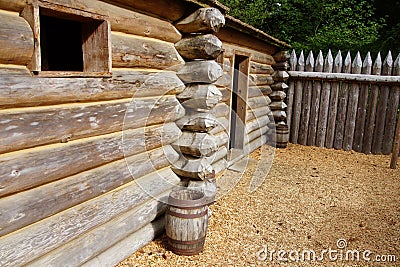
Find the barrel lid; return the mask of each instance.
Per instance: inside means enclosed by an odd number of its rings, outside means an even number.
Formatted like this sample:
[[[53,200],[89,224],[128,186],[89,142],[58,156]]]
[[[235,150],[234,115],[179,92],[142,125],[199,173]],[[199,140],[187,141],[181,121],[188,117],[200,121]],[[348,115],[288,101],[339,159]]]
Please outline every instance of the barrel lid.
[[[200,191],[191,189],[179,189],[171,192],[168,199],[168,204],[171,206],[183,208],[198,207],[205,206],[207,201],[206,202],[206,197],[204,193]]]

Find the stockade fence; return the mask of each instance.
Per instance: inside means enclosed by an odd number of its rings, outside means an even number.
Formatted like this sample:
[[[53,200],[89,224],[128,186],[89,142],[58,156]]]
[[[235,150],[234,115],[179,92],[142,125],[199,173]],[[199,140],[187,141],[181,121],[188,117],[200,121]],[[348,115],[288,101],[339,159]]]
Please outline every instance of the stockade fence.
[[[287,121],[290,131],[290,142],[305,145],[357,151],[369,154],[390,154],[393,148],[396,126],[398,118],[400,91],[400,53],[394,62],[390,51],[383,62],[379,52],[373,64],[369,51],[363,61],[359,52],[352,61],[349,51],[343,62],[340,50],[334,60],[330,50],[324,58],[321,50],[315,61],[312,50],[308,55],[306,61],[302,50],[298,58],[295,51],[292,51],[290,59],[289,86],[287,93]]]

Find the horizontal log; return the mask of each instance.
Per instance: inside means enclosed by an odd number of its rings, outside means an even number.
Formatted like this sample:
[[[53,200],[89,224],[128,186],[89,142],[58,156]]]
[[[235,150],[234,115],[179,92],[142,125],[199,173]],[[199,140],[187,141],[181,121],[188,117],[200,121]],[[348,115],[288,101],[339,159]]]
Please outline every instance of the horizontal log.
[[[209,132],[211,134],[215,136],[216,135],[223,131],[227,132],[229,127],[229,122],[228,118],[222,117],[218,118],[217,117],[217,121],[218,125],[213,129]]]
[[[111,267],[115,266],[124,259],[128,258],[132,254],[149,243],[158,236],[162,234],[165,229],[165,220],[163,216],[162,216],[153,222],[145,226],[136,232],[128,236],[123,240],[107,250],[98,255],[94,258],[89,261],[84,263],[81,267],[96,267],[100,266],[105,267]]]
[[[250,121],[247,121],[246,123],[245,132],[248,134],[257,129],[264,128],[262,127],[267,126],[270,121],[271,121],[268,115],[264,115],[264,116],[256,118]]]
[[[247,154],[249,154],[260,147],[267,143],[267,139],[268,139],[266,135],[263,135],[258,138],[252,141],[245,145],[244,149],[244,153]]]
[[[249,121],[253,119],[261,117],[265,115],[272,115],[271,111],[269,107],[258,107],[260,108],[252,109],[248,109],[246,116],[246,121]]]
[[[275,101],[273,102],[269,105],[270,109],[274,111],[275,110],[283,110],[287,108],[286,102],[285,104],[283,101]]]
[[[0,48],[1,46],[0,55],[0,64],[4,64],[27,65],[31,61],[33,54],[34,46],[34,42],[33,33],[30,26],[23,18],[18,16],[18,14],[6,13],[0,13]]]
[[[209,60],[211,59],[215,59],[219,56],[222,51],[222,43],[215,35],[211,34],[204,35],[196,35],[184,38],[175,44],[175,46],[180,55],[187,59],[193,60],[196,59],[205,59]]]
[[[337,82],[343,81],[344,82],[370,83],[373,84],[396,84],[396,85],[400,84],[400,76],[385,76],[373,75],[361,74],[339,73],[312,72],[288,71],[291,78],[306,80],[319,80]]]
[[[127,68],[140,67],[158,69],[163,69],[178,70],[185,62],[175,49],[174,44],[166,42],[148,38],[113,32],[111,35],[112,41],[112,63],[114,68]]]
[[[14,11],[19,12],[23,10],[26,5],[26,0],[0,0],[0,9],[1,9],[9,11]]]
[[[224,73],[214,84],[220,87],[231,87],[232,80],[232,76],[228,73]]]
[[[107,18],[110,22],[112,30],[120,32],[153,38],[173,43],[175,43],[180,40],[182,36],[170,22],[134,11],[109,2],[94,0],[51,0],[52,3],[61,5],[88,12],[95,13],[100,15],[107,16]]]
[[[223,43],[224,52],[224,56],[227,57],[232,57],[235,55],[236,51],[241,51],[241,52],[246,54],[251,55],[251,61],[268,65],[272,65],[276,63],[272,56],[266,53],[263,53],[249,48],[234,44],[226,42]]]
[[[68,103],[78,101],[80,102],[109,100],[136,97],[142,97],[161,96],[169,94],[178,94],[182,92],[185,87],[181,80],[177,77],[175,72],[136,71],[114,70],[112,78],[49,78],[31,77],[29,73],[25,72],[26,75],[11,75],[0,73],[0,108],[12,107],[33,106]]]
[[[288,51],[280,51],[273,55],[273,56],[276,62],[280,62],[288,60],[290,57],[290,55]]]
[[[289,63],[285,61],[286,62],[278,62],[272,66],[274,70],[286,71],[290,68],[290,64]]]
[[[184,14],[186,10],[185,5],[182,5],[182,2],[178,0],[171,0],[167,1],[163,0],[151,0],[153,1],[139,0],[132,1],[130,0],[113,0],[113,1],[135,9],[141,12],[147,13],[153,16],[157,16],[171,21],[175,21],[181,18]]]
[[[11,153],[4,154],[0,156],[0,164],[2,167],[0,170],[0,196],[3,196],[44,184],[88,170],[111,162],[117,160],[157,148],[169,144],[177,139],[181,133],[180,129],[173,123],[169,123],[160,125],[114,133],[102,136],[74,141],[65,144],[44,146],[39,149],[32,149]]]
[[[61,212],[53,216],[34,224],[27,226],[23,230],[4,236],[0,240],[0,247],[2,247],[2,255],[0,262],[1,266],[18,266],[23,265],[40,257],[48,253],[52,250],[68,242],[94,228],[140,205],[158,195],[166,191],[171,189],[180,182],[180,179],[168,168],[162,170],[148,175],[116,189],[103,195]],[[112,168],[109,175],[116,175],[119,179],[124,176],[119,175],[119,172],[124,171],[126,175],[130,176],[126,169]]]
[[[249,76],[251,84],[259,86],[264,85],[271,85],[275,82],[274,81],[271,75],[263,74],[250,74]]]
[[[3,213],[0,223],[0,236],[5,235],[41,220],[50,216],[103,194],[131,181],[158,170],[167,167],[180,157],[175,150],[170,147],[165,147],[146,152],[136,155],[81,173],[29,190],[0,199],[0,207]]]
[[[276,71],[276,73],[275,71],[273,75],[272,73],[272,77],[275,82],[286,82],[289,78],[289,74],[285,71]]]
[[[214,83],[223,75],[223,71],[220,65],[213,60],[206,60],[204,61],[197,61],[187,62],[177,73],[178,77],[185,83]]]
[[[271,85],[271,89],[274,91],[286,91],[289,87],[286,83],[280,82],[279,83],[275,83]]]
[[[264,95],[265,96],[269,96],[272,91],[271,87],[267,85],[263,85],[265,86],[250,86],[248,90],[248,98],[260,96]]]
[[[177,98],[185,108],[200,109],[211,109],[220,102],[222,98],[222,94],[215,85],[211,84],[190,84],[186,86],[184,91],[177,96]]]
[[[248,134],[246,140],[247,142],[244,143],[248,143],[254,140],[255,140],[261,136],[266,134],[269,130],[270,129],[268,125],[266,125],[253,131],[249,133]]]
[[[44,107],[13,109],[0,111],[0,138],[2,141],[0,145],[0,152],[3,153],[47,144],[65,142],[82,138],[111,133],[124,130],[174,121],[184,116],[184,109],[177,100],[175,96],[166,96],[161,98],[142,98],[126,99],[109,102],[103,102],[83,104],[74,104]]]
[[[229,89],[225,88],[218,88],[222,95],[222,97],[221,102],[228,103],[229,103],[230,99],[231,91]]]
[[[218,125],[218,123],[217,119],[214,115],[207,113],[198,113],[196,114],[188,115],[176,121],[177,126],[181,129],[190,131],[199,132],[209,132]]]
[[[286,112],[281,110],[276,110],[272,111],[273,116],[275,120],[275,121],[279,121],[286,120],[287,116]]]
[[[178,140],[171,144],[174,149],[180,153],[190,155],[196,157],[209,156],[213,153],[217,151],[218,147],[218,143],[217,138],[207,133],[200,133],[184,131],[183,130],[182,134]]]
[[[229,136],[227,132],[226,131],[222,131],[214,135],[216,139],[216,143],[218,148],[219,148],[228,144],[229,140]]]
[[[268,65],[255,62],[251,61],[253,62],[250,62],[250,73],[253,74],[270,74],[270,75],[274,73],[274,70],[271,65]]]
[[[215,175],[218,176],[222,175],[222,174],[228,167],[228,163],[226,159],[224,158],[212,164],[212,167],[215,172]]]
[[[219,10],[215,8],[200,8],[190,15],[182,20],[176,23],[175,25],[178,30],[185,33],[195,33],[214,32],[218,32],[220,28],[225,25],[225,18]]]
[[[269,104],[270,106],[271,101],[269,97],[267,96],[262,96],[264,95],[256,97],[250,98],[248,99],[247,104],[250,109],[256,109],[260,107],[268,107]]]
[[[33,262],[31,262],[27,265],[34,267],[51,266],[64,266],[67,262],[69,266],[80,266],[87,261],[117,244],[120,245],[122,240],[133,233],[137,234],[142,228],[147,226],[160,215],[164,213],[166,208],[166,204],[170,191],[166,191],[154,199],[148,201],[138,207],[133,209],[86,233],[54,250]],[[132,249],[133,242],[126,247]],[[161,203],[155,199],[162,200]],[[104,262],[100,265],[104,267]],[[141,243],[142,240],[136,240]],[[120,258],[117,263],[122,260]]]
[[[211,109],[209,113],[214,115],[214,116],[218,118],[221,117],[229,117],[230,107],[224,103],[220,103],[215,106],[215,107]]]
[[[193,158],[182,155],[178,161],[173,165],[172,170],[177,174],[184,177],[189,178],[196,179],[205,180],[207,176],[213,172],[212,164],[227,156],[227,147],[222,147],[213,154],[209,156],[200,158]]]
[[[282,91],[275,91],[273,92],[269,95],[269,96],[272,101],[281,101],[285,99],[286,97],[286,93]]]

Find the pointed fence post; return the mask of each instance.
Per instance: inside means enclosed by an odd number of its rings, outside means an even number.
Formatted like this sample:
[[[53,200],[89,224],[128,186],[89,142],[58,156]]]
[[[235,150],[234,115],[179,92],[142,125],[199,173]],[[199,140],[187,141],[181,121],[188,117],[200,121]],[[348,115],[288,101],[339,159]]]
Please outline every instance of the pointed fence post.
[[[287,96],[287,107],[286,111],[287,115],[287,124],[289,128],[289,135],[291,136],[290,134],[291,128],[293,104],[294,98],[295,85],[295,81],[291,79],[289,81],[289,86]],[[295,50],[293,50],[290,57],[290,68],[291,70],[295,70],[296,69],[297,61],[297,56],[295,52]]]
[[[326,147],[329,148],[333,148],[334,141],[335,135],[336,120],[338,103],[339,92],[340,86],[340,82],[332,82],[331,87],[331,96],[329,108],[328,119],[328,123],[326,135]],[[335,58],[333,70],[334,73],[341,73],[342,69],[342,63],[343,65],[341,51],[339,50]]]
[[[342,149],[343,147],[343,139],[344,135],[345,123],[347,112],[347,105],[349,89],[349,84],[347,83],[343,83],[342,86],[341,90],[339,94],[339,101],[337,118],[337,122],[335,131],[335,135],[334,148],[337,149]],[[348,52],[344,62],[343,71],[343,73],[350,73],[351,71],[351,57],[350,52]]]
[[[321,94],[320,109],[318,124],[317,131],[316,146],[320,147],[324,147],[325,145],[326,134],[328,117],[329,108],[329,104],[331,89],[331,82],[324,82],[323,85]],[[333,59],[332,55],[331,50],[329,50],[326,58],[325,59],[323,72],[327,73],[332,73],[333,67]]]
[[[361,87],[358,104],[355,133],[354,136],[353,149],[358,152],[362,152],[363,141],[365,126],[366,115],[369,91],[370,84],[362,84]],[[362,69],[362,74],[370,75],[372,70],[372,61],[371,57],[370,52],[368,52],[363,62]]]
[[[379,89],[379,85],[373,84],[370,90],[370,94],[368,103],[367,118],[366,125],[365,134],[363,142],[363,153],[370,154],[372,151],[372,146],[374,135],[376,115]],[[380,53],[378,53],[377,57],[373,66],[372,73],[374,75],[380,75],[382,67],[382,62]]]
[[[296,82],[295,92],[294,107],[293,105],[292,127],[291,134],[292,138],[292,143],[297,144],[298,142],[298,138],[300,121],[300,117],[302,105],[303,81],[299,80],[297,81]],[[304,55],[303,51],[301,51],[297,64],[297,71],[304,71]]]
[[[377,112],[376,127],[374,136],[374,140],[373,144],[372,149],[373,154],[381,154],[383,151],[383,146],[385,126],[386,116],[386,110],[388,101],[389,93],[389,86],[383,85],[380,90]],[[386,76],[391,75],[392,71],[393,61],[392,56],[390,50],[387,56],[384,61],[382,69],[382,75]]]
[[[320,107],[320,100],[322,84],[322,81],[314,81],[314,89],[312,93],[311,109],[310,116],[309,130],[307,140],[307,145],[314,146],[315,144],[317,127],[319,111]],[[322,72],[323,70],[323,66],[324,60],[322,52],[320,50],[315,63],[315,72]]]
[[[299,132],[299,138],[298,143],[304,145],[308,144],[307,143],[308,130],[310,113],[311,105],[311,99],[313,88],[313,81],[309,80],[307,80],[306,82],[305,80],[303,99],[303,107],[301,113],[301,120]],[[306,61],[306,72],[313,72],[314,70],[315,62],[314,58],[313,53],[314,52],[310,51]]]
[[[348,103],[347,114],[345,126],[345,132],[344,139],[343,148],[348,151],[353,148],[353,144],[355,128],[357,113],[358,99],[359,97],[360,83],[356,82],[353,82],[350,87]],[[358,52],[352,65],[352,74],[361,74],[362,64],[360,53]]]
[[[400,88],[399,86],[395,86],[390,88],[389,94],[389,98],[387,108],[386,120],[385,125],[385,129],[383,147],[383,154],[389,154],[392,152],[393,144],[393,138],[395,133],[396,125],[396,114],[397,116],[399,106]],[[400,76],[400,54],[399,54],[393,66],[393,76]]]

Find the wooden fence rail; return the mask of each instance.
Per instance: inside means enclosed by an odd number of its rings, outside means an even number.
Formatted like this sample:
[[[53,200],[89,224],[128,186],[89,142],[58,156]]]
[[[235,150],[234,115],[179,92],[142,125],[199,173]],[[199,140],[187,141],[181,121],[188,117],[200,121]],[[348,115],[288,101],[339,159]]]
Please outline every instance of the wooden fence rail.
[[[340,50],[334,59],[330,50],[324,58],[321,50],[315,60],[312,50],[308,55],[305,61],[303,50],[297,58],[296,52],[292,51],[290,61],[291,70],[287,98],[287,123],[290,128],[290,142],[306,145],[357,151],[369,154],[391,154],[393,147],[400,100],[400,53],[394,62],[390,51],[383,62],[379,52],[374,63],[369,52],[362,61],[361,54],[357,53],[353,60],[349,52],[343,60]]]

